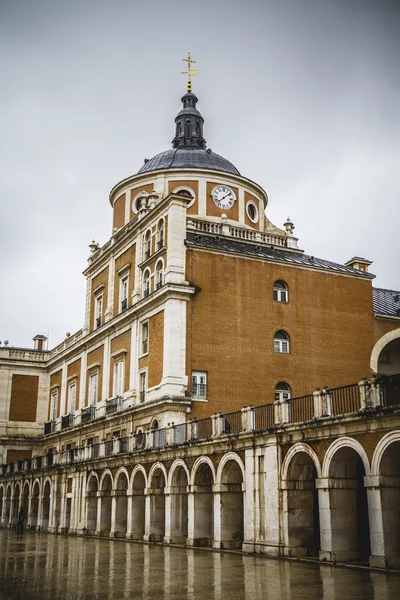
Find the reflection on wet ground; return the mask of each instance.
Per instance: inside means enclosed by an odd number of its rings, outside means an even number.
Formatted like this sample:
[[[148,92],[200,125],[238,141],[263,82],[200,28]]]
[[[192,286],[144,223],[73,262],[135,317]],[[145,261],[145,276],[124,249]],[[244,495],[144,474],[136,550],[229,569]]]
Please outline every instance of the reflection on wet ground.
[[[67,599],[119,599],[123,598],[169,600],[182,599],[223,600],[303,600],[397,600],[400,596],[400,576],[285,561],[270,560],[254,556],[148,545],[96,539],[28,533],[21,540],[11,531],[0,531],[0,599],[50,600]]]

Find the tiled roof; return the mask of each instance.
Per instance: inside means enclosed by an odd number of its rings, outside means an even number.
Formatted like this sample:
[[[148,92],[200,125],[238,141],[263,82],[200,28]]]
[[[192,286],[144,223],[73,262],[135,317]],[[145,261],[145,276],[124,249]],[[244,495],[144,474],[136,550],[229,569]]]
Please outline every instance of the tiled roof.
[[[400,291],[391,290],[379,288],[373,288],[373,303],[374,313],[389,316],[400,317]]]
[[[304,254],[296,252],[284,250],[271,246],[264,246],[219,236],[198,234],[194,232],[188,231],[186,237],[186,245],[189,247],[194,247],[227,253],[237,254],[261,258],[272,261],[308,267],[354,275],[359,277],[373,279],[374,275],[360,271],[350,267]]]

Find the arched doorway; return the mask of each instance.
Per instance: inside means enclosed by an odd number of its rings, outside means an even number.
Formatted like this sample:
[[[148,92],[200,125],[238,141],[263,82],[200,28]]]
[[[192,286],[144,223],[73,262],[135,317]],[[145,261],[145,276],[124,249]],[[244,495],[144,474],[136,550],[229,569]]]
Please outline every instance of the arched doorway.
[[[144,493],[146,484],[144,473],[139,469],[133,476],[132,493],[132,517],[130,538],[138,540],[142,540],[145,533],[145,497]]]
[[[244,535],[243,502],[243,493],[242,489],[243,479],[242,471],[237,461],[232,459],[227,461],[223,468],[221,479],[221,548],[241,548],[243,543]]]
[[[23,490],[23,494],[21,499],[21,503],[24,509],[27,516],[28,516],[29,502],[29,484],[26,482],[24,485]]]
[[[127,476],[125,472],[121,472],[117,478],[115,486],[115,501],[116,505],[114,530],[113,533],[114,537],[126,537],[127,529],[127,502],[128,480]]]
[[[400,568],[400,464],[399,460],[400,452],[400,441],[396,441],[391,443],[383,453],[380,463],[380,487],[385,556],[391,568]]]
[[[161,468],[156,468],[151,479],[150,490],[150,520],[149,541],[163,541],[165,534],[165,499],[164,490],[166,482],[164,474]]]
[[[97,526],[97,515],[98,499],[97,495],[98,491],[98,481],[96,476],[92,474],[89,479],[87,487],[86,498],[86,527],[87,533],[91,535],[95,534]]]
[[[50,482],[46,480],[46,483],[44,487],[43,496],[42,517],[42,521],[41,526],[44,531],[47,531],[49,527],[50,513],[50,503],[51,489]]]
[[[112,498],[111,494],[112,490],[112,481],[111,476],[108,472],[104,477],[101,484],[101,498],[100,521],[100,529],[97,535],[104,536],[109,536],[111,531],[111,520]]]
[[[318,556],[320,548],[320,528],[318,494],[316,487],[317,470],[312,458],[306,451],[299,451],[291,459],[287,472],[284,494],[285,498],[284,507],[286,554],[290,556]]]
[[[329,497],[331,524],[332,552],[337,560],[355,560],[368,562],[370,554],[370,537],[367,494],[364,484],[365,468],[359,453],[353,448],[349,446],[342,446],[336,450],[330,461],[328,477],[330,481]]]
[[[176,543],[185,544],[188,536],[188,479],[186,471],[183,466],[179,465],[175,469],[172,476],[171,485],[170,510],[170,535],[172,543]]]
[[[39,499],[39,483],[37,480],[34,485],[32,490],[31,507],[30,524],[32,529],[36,528],[38,524]]]
[[[208,463],[201,463],[196,471],[194,481],[194,545],[207,546],[211,545],[214,537],[214,527],[213,488],[214,480],[211,468]]]

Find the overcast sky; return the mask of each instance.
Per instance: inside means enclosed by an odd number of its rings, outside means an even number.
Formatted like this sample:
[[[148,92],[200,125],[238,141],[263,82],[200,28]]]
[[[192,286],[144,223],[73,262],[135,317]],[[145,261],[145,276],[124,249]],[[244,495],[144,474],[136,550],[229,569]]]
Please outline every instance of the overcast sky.
[[[83,326],[85,283],[83,275],[92,238],[104,244],[111,234],[112,214],[107,195],[116,182],[138,171],[144,160],[169,147],[174,133],[174,121],[185,86],[182,59],[190,48],[200,74],[192,83],[205,121],[205,136],[209,147],[233,162],[242,174],[262,185],[269,195],[268,217],[279,227],[289,215],[295,225],[300,247],[312,255],[343,263],[356,254],[372,260],[376,286],[400,289],[399,247],[400,131],[400,2],[393,0],[203,0],[196,3],[182,0],[112,0],[0,0],[0,141],[1,260],[0,339],[16,346],[31,346],[35,333],[50,334],[50,348]]]

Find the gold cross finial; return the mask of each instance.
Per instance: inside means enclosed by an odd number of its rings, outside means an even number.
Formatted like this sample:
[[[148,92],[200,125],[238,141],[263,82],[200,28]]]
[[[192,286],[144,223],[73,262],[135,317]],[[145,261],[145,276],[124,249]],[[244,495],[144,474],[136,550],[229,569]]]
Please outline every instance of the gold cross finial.
[[[191,58],[190,52],[188,52],[188,57],[183,59],[182,60],[188,64],[188,70],[180,73],[188,76],[187,91],[189,93],[191,93],[192,89],[191,78],[193,76],[197,76],[198,72],[197,70],[191,68],[192,63],[196,63],[196,61],[192,59]]]

